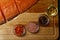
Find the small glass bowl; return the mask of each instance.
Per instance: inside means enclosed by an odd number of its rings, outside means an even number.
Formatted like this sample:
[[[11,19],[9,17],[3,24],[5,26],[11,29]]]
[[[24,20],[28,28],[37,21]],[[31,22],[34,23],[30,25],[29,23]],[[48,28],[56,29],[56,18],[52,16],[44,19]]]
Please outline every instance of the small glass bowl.
[[[47,10],[47,14],[50,16],[56,16],[58,12],[58,10],[55,6],[54,8],[54,5],[50,5]]]

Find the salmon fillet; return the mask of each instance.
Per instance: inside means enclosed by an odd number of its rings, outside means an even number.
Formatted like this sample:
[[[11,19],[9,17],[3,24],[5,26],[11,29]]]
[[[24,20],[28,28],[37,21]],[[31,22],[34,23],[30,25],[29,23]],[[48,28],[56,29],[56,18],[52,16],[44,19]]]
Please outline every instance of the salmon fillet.
[[[23,12],[23,11],[27,10],[30,7],[38,0],[0,0],[0,6],[2,13],[0,13],[0,24],[3,23],[2,21],[5,21],[5,20],[7,21],[10,20],[15,17],[15,16]],[[3,13],[3,14],[2,13]],[[4,16],[3,16],[4,15]]]
[[[37,0],[15,0],[17,6],[20,13],[24,11],[33,5]]]
[[[5,21],[1,13],[1,10],[0,13],[0,24],[6,23],[5,22]]]
[[[18,14],[18,11],[15,5],[16,4],[11,4],[13,5],[8,5],[10,6],[4,9],[2,9],[3,12],[5,16],[6,20],[10,20]]]
[[[0,0],[0,5],[2,10],[3,9],[7,7],[9,7],[9,5],[11,5],[15,2],[12,0]]]

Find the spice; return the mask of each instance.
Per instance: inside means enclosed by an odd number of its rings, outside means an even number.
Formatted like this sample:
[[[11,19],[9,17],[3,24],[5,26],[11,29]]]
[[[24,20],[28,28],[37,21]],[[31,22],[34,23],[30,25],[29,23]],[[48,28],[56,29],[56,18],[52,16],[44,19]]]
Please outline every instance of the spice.
[[[16,24],[14,31],[17,36],[23,36],[25,34],[25,30],[24,25],[20,24],[18,24],[17,26]]]
[[[41,15],[39,18],[39,25],[48,25],[49,23],[49,19],[47,15]]]
[[[39,31],[39,27],[36,23],[30,22],[30,24],[29,22],[27,26],[26,26],[28,31],[32,33],[37,33]]]

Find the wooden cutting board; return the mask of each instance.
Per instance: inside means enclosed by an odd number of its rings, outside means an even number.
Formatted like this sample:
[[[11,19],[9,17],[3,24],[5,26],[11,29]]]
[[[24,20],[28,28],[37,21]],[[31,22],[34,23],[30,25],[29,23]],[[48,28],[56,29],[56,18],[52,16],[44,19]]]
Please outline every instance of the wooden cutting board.
[[[52,40],[57,39],[59,35],[59,31],[57,30],[59,30],[58,23],[58,15],[54,17],[50,17],[49,15],[50,22],[49,25],[45,27],[41,26],[40,25],[40,29],[38,33],[36,34],[31,34],[31,33],[27,31],[27,28],[26,31],[26,35],[22,37],[18,37],[15,35],[14,35],[13,31],[14,25],[18,24],[22,24],[25,25],[32,21],[38,22],[38,19],[41,14],[48,14],[46,13],[47,7],[51,4],[51,0],[39,0],[37,3],[28,10],[25,12],[21,14],[20,14],[13,19],[9,21],[6,21],[8,22],[2,25],[0,25],[0,40]],[[56,0],[55,3],[56,6],[54,7],[57,7],[57,2],[56,4],[57,0]],[[45,7],[43,7],[44,4]],[[46,5],[48,6],[45,6]],[[43,9],[44,9],[44,10],[43,11]]]

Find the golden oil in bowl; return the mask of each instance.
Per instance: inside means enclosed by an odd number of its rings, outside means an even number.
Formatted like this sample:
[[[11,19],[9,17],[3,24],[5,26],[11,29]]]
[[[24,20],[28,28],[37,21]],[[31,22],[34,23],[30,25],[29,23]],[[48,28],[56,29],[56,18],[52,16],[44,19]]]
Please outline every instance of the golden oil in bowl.
[[[47,14],[51,16],[56,16],[58,12],[57,8],[52,5],[49,7],[48,6]]]

